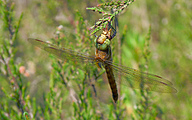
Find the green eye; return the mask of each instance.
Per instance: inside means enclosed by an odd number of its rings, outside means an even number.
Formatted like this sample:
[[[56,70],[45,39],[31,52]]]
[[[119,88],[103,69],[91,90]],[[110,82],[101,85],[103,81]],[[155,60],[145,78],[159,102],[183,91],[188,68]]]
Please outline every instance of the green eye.
[[[96,43],[96,48],[100,50],[104,50],[108,49],[108,48],[110,45],[110,40],[108,39],[107,38],[103,44],[100,44]]]

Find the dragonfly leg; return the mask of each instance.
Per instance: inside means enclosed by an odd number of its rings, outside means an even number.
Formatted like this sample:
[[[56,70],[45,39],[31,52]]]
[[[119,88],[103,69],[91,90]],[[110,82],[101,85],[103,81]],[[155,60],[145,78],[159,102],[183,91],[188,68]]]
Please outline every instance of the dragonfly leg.
[[[112,25],[111,27],[113,32],[113,35],[111,35],[111,39],[112,39],[116,36],[116,32],[117,34],[115,27],[114,29]]]
[[[95,27],[93,28],[96,28],[96,20],[95,23]],[[94,32],[94,36],[97,37],[97,36]]]
[[[111,30],[113,31],[113,35],[110,35],[110,39],[109,37],[110,40],[114,38],[115,37],[117,32],[116,31],[116,20],[115,23],[115,29],[110,23],[112,22],[108,22],[108,31],[112,31]]]

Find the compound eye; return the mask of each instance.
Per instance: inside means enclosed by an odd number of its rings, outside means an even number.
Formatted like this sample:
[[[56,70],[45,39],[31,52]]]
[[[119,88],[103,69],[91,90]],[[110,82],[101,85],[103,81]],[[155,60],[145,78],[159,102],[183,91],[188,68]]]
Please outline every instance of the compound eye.
[[[96,44],[96,48],[100,50],[107,50],[110,45],[110,40],[108,39],[107,38],[103,44],[97,43]]]

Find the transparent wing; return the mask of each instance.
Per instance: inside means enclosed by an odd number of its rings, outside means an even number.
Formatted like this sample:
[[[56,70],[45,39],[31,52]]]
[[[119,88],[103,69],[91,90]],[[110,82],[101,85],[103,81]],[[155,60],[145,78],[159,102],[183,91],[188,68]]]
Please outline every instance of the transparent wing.
[[[28,41],[32,44],[42,49],[44,49],[46,47],[58,47],[54,45],[47,42],[42,41],[37,39],[29,38],[28,37]]]
[[[66,60],[73,61],[75,64],[82,63],[88,64],[89,63],[95,64],[100,62],[112,66],[113,71],[115,71],[119,74],[120,74],[122,78],[122,82],[121,83],[126,86],[133,87],[131,88],[136,88],[140,89],[141,87],[150,91],[154,91],[166,93],[176,93],[177,91],[173,86],[172,88],[172,83],[169,81],[159,76],[147,73],[142,72],[135,69],[119,65],[107,60],[103,61],[99,59],[95,59],[95,57],[80,53],[69,49],[63,48],[60,49],[56,48],[58,46],[55,46],[46,42],[41,41],[41,40],[29,38],[28,41],[34,45],[50,53],[55,55],[62,60]]]
[[[65,60],[74,62],[74,64],[90,63],[95,64],[95,62],[99,61],[95,59],[95,57],[87,55],[88,54],[83,54],[66,48],[56,48],[58,47],[54,45],[43,41],[37,39],[29,38],[28,41],[34,45],[52,54],[56,56],[60,59],[65,61]]]
[[[138,89],[142,88],[146,90],[159,92],[166,93],[177,93],[177,90],[173,87],[171,82],[159,76],[148,73],[142,72],[135,69],[123,66],[113,63],[110,61],[106,61],[104,62],[112,66],[113,70],[118,74],[120,74],[122,79],[121,84],[124,85],[134,88]]]

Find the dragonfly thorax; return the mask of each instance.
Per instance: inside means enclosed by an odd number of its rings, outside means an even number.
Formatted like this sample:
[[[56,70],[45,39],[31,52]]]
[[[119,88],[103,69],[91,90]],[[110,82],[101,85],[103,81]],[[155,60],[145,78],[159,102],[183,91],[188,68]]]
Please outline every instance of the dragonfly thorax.
[[[112,52],[111,54],[110,40],[108,39],[106,39],[103,44],[101,44],[98,42],[95,43],[96,47],[96,52],[95,50],[96,58],[99,59],[100,59],[104,61],[107,60],[112,60],[111,57]]]
[[[110,34],[111,34],[111,29],[107,30],[109,29],[105,29],[104,31],[103,29],[103,33],[95,39],[95,44],[96,50],[95,54],[96,52],[96,58],[98,59],[107,60],[111,60],[111,46],[110,48],[111,38],[112,38]]]

